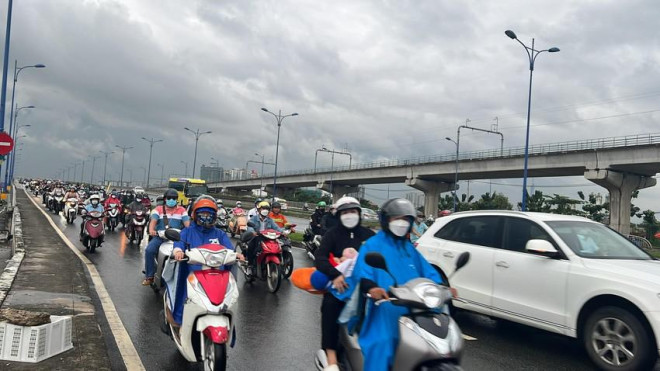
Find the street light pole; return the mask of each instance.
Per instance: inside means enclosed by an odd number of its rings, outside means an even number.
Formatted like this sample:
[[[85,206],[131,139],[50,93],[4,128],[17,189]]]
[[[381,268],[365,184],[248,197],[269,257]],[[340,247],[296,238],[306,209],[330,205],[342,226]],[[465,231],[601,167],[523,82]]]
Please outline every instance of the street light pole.
[[[523,184],[521,210],[526,212],[527,192],[528,160],[529,137],[530,127],[531,105],[532,82],[535,60],[539,54],[546,51],[552,53],[561,51],[557,47],[541,50],[537,50],[534,48],[535,40],[536,39],[532,38],[532,44],[531,48],[529,47],[519,40],[514,32],[510,30],[506,30],[505,33],[508,37],[519,42],[524,47],[528,57],[530,74],[529,83],[528,101],[527,114],[526,135],[524,159]]]
[[[458,178],[458,166],[459,146],[458,139],[459,137],[457,135],[457,142],[452,139],[448,137],[444,138],[449,141],[450,141],[456,145],[456,152],[455,167],[455,171],[453,192],[453,211],[456,212],[457,206],[457,194],[456,194]]]
[[[152,152],[154,143],[162,142],[164,140],[151,138],[150,140],[145,138],[146,137],[142,137],[142,139],[150,143],[150,151],[148,169],[148,173],[146,183],[146,188],[148,189],[149,187],[150,173],[152,157]]]
[[[279,146],[280,130],[283,119],[287,117],[293,116],[297,116],[299,113],[294,113],[286,115],[282,115],[280,109],[278,114],[275,114],[267,109],[262,107],[261,110],[268,113],[272,115],[276,118],[278,127],[277,136],[276,147],[275,168],[274,172],[273,189],[273,193],[272,200],[274,200],[276,196],[277,176],[278,160]]]
[[[129,147],[116,145],[114,146],[122,150],[122,160],[120,178],[120,187],[123,187],[123,176],[124,166],[125,152],[128,150],[133,148],[134,147]]]
[[[31,109],[36,107],[31,105],[17,108],[12,116],[11,121],[9,134],[14,138],[16,138],[18,131],[19,127],[27,127],[32,126],[28,124],[24,125],[18,125],[17,118],[19,112],[23,109]],[[10,184],[13,178],[14,160],[15,154],[11,153],[7,156],[5,171],[5,185]],[[16,146],[16,143],[13,144]],[[13,112],[13,106],[12,109]]]
[[[82,162],[81,179],[81,183],[84,183],[84,173],[85,165],[85,161],[83,158]]]
[[[196,177],[195,176],[196,161],[198,145],[199,137],[205,134],[209,134],[213,132],[209,131],[203,132],[200,133],[200,129],[199,128],[195,131],[192,130],[186,127],[184,129],[188,131],[189,131],[195,135],[195,148],[193,165],[193,169],[192,178]]]
[[[73,163],[74,169],[73,182],[75,182],[77,177],[76,178],[77,170],[78,163],[76,162]]]
[[[108,155],[114,153],[114,151],[107,152],[105,151],[99,151],[99,153],[101,153],[105,155],[104,167],[103,182],[104,187],[106,185],[106,181],[107,163]]]
[[[187,177],[188,175],[188,162],[181,160],[180,162],[184,164],[185,164],[185,172],[184,176]]]
[[[95,167],[95,165],[96,159],[100,156],[89,156],[92,158],[93,162],[91,172],[90,181],[90,185],[93,184],[94,184],[93,179]]]
[[[156,165],[161,167],[161,180],[160,182],[161,188],[164,184],[164,164],[157,163],[159,164]]]

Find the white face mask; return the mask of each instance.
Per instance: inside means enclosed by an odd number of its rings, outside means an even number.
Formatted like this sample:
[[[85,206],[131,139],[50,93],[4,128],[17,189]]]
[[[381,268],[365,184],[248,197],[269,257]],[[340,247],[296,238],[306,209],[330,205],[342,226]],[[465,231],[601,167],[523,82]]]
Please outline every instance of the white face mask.
[[[343,226],[348,229],[351,229],[357,226],[359,222],[360,217],[359,214],[355,213],[346,213],[348,214],[344,214],[340,215],[340,220]]]
[[[399,237],[403,237],[408,231],[411,225],[409,221],[401,219],[396,220],[392,221],[389,224],[389,228],[391,232],[395,235]]]
[[[260,211],[260,214],[263,216],[267,216],[269,214],[269,210],[265,209],[264,209]]]

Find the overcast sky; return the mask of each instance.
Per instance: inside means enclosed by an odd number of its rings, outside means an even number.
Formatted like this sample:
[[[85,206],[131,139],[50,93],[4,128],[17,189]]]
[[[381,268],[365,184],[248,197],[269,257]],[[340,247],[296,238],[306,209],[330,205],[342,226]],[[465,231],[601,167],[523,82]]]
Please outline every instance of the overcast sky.
[[[184,160],[192,167],[195,140],[183,127],[214,131],[199,140],[198,167],[216,157],[224,168],[244,167],[247,160],[257,160],[253,152],[265,153],[267,160],[274,160],[277,126],[274,118],[259,108],[301,115],[283,120],[279,163],[282,170],[312,168],[317,148],[349,149],[355,162],[449,153],[456,147],[443,138],[456,136],[456,128],[470,118],[470,125],[490,130],[497,119],[507,147],[524,145],[529,70],[523,47],[503,34],[510,28],[528,45],[535,36],[537,48],[561,47],[561,52],[539,56],[534,75],[531,144],[659,132],[657,124],[660,113],[660,49],[657,22],[660,17],[660,4],[657,0],[437,1],[329,1],[57,0],[23,0],[14,2],[10,77],[15,58],[20,66],[42,63],[48,68],[23,70],[20,74],[16,97],[19,106],[35,105],[37,109],[20,111],[19,123],[27,124],[18,175],[53,176],[61,169],[119,145],[135,147],[126,153],[125,178],[143,179],[150,147],[141,137],[164,139],[154,146],[152,178],[160,178],[158,163],[165,163],[165,175],[184,173]],[[534,182],[545,192],[574,196],[577,188],[589,192],[605,192],[580,177],[539,179]],[[465,133],[461,138],[461,151],[499,148],[498,136]],[[495,181],[494,190],[506,192],[517,203],[521,179]],[[641,193],[643,208],[660,209],[658,186]],[[108,178],[118,178],[122,156],[115,154],[108,159]],[[386,197],[385,186],[370,186],[369,194],[380,202]],[[488,191],[488,183],[472,183],[471,194]],[[390,196],[405,194],[410,188],[392,185]],[[330,155],[320,153],[318,166],[330,166]],[[102,175],[103,160],[96,160],[95,179]],[[2,2],[2,33],[6,16],[6,2]],[[334,164],[346,164],[347,156],[337,156]],[[84,177],[88,180],[91,168],[88,158]]]

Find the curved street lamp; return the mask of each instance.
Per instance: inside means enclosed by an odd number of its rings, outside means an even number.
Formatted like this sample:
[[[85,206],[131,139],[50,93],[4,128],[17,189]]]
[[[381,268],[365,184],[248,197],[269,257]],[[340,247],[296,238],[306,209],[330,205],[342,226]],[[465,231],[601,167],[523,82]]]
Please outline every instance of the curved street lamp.
[[[157,139],[153,138],[149,139],[143,137],[141,138],[149,143],[150,143],[150,151],[148,167],[148,171],[145,188],[147,189],[149,188],[150,174],[153,146],[154,144],[159,142],[163,142],[163,140],[161,139]]]
[[[524,159],[523,184],[521,210],[526,211],[527,192],[528,160],[529,137],[530,127],[531,102],[532,84],[533,73],[535,61],[539,54],[543,52],[555,53],[561,51],[556,46],[548,49],[538,50],[534,49],[535,41],[533,37],[531,47],[529,47],[519,40],[516,34],[511,30],[506,30],[505,33],[508,37],[519,42],[524,47],[528,57],[530,74],[529,83],[528,103],[527,114],[526,135]]]
[[[199,139],[201,135],[213,133],[211,131],[201,132],[200,134],[200,130],[199,128],[195,131],[192,130],[186,127],[184,127],[184,129],[194,134],[196,143],[195,144],[195,150],[194,154],[193,169],[192,178],[196,177],[195,176],[196,158],[197,156],[198,142]]]
[[[278,114],[271,112],[267,109],[262,107],[261,110],[268,113],[272,115],[276,118],[278,127],[276,147],[275,167],[274,171],[273,192],[272,201],[274,201],[276,196],[277,175],[278,163],[279,142],[281,125],[284,118],[298,115],[298,113],[294,113],[286,115],[282,115],[280,109]]]

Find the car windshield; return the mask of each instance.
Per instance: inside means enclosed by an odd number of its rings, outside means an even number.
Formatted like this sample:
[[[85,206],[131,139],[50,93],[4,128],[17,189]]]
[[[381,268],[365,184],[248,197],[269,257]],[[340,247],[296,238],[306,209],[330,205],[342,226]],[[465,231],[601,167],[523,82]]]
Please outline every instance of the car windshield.
[[[651,260],[652,257],[635,245],[628,239],[603,225],[589,222],[569,221],[549,221],[545,223],[556,232],[561,238],[571,249],[575,253],[580,257],[596,259],[622,259],[645,260]]]
[[[197,197],[203,194],[207,194],[208,193],[208,189],[206,185],[204,184],[189,184],[186,192],[186,196],[191,197]]]

